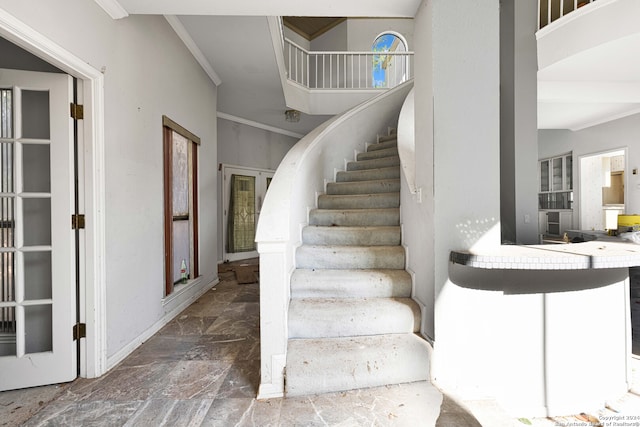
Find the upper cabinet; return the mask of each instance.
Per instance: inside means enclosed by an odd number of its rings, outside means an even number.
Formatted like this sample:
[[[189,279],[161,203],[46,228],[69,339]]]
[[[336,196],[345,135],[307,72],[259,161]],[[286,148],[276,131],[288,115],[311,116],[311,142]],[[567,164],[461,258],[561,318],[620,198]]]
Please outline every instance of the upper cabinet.
[[[539,160],[539,209],[571,209],[573,200],[573,165],[572,152],[561,156]]]
[[[542,160],[539,162],[540,172],[540,185],[539,192],[551,192],[572,190],[572,154],[567,154],[562,156]]]

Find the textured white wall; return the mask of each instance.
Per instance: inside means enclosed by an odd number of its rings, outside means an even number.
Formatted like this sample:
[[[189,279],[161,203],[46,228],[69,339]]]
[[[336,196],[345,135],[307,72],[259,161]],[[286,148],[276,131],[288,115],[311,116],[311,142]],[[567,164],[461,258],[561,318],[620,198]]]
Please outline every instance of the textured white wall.
[[[79,0],[61,0],[54,2],[0,0],[0,7],[94,67],[104,71],[105,115],[106,210],[106,279],[107,357],[121,356],[137,339],[163,318],[166,309],[163,305],[163,199],[162,114],[166,115],[201,138],[199,179],[200,193],[200,251],[202,280],[209,282],[217,278],[216,183],[216,88],[165,20],[159,16],[133,16],[117,21],[112,20],[96,3]]]
[[[500,89],[499,0],[463,1],[440,0],[433,2],[432,32],[433,36],[434,186],[435,286],[435,337],[433,374],[444,386],[472,395],[478,393],[485,395],[495,393],[496,383],[495,373],[499,371],[499,359],[493,355],[501,349],[501,298],[498,292],[468,290],[455,285],[449,277],[449,256],[452,249],[471,249],[494,248],[500,245]],[[472,350],[490,347],[491,353]],[[419,140],[428,135],[418,135]]]

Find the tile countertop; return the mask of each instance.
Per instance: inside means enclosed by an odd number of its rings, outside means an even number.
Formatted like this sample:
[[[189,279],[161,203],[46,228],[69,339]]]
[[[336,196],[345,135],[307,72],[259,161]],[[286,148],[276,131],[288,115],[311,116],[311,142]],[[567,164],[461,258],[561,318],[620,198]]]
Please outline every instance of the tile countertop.
[[[450,255],[450,262],[475,268],[511,270],[573,270],[619,268],[640,266],[640,245],[618,241],[596,241],[578,243],[543,245],[503,245],[493,249],[453,251]]]

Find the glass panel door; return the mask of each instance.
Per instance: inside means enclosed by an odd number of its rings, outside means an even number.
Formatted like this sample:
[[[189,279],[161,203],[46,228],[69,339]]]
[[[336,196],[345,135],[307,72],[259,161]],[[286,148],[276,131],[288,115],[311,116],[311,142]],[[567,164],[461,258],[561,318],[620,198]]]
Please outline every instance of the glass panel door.
[[[223,177],[223,232],[224,236],[223,255],[223,261],[234,261],[258,257],[255,241],[255,234],[262,205],[269,185],[274,174],[273,171],[254,169],[237,166],[222,165]]]
[[[73,148],[69,107],[72,85],[68,75],[5,70],[0,71],[0,390],[19,388],[72,380],[76,374],[76,354],[71,330],[75,321],[75,253],[70,220],[73,209]]]

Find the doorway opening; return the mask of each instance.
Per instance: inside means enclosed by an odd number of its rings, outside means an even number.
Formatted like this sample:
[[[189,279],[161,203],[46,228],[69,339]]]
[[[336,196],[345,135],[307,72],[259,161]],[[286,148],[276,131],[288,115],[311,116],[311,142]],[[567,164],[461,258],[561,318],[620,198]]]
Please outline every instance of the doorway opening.
[[[618,215],[625,213],[625,180],[626,148],[599,153],[580,156],[580,197],[579,201],[580,211],[579,225],[582,230],[591,230],[604,231],[617,229]]]
[[[223,262],[229,262],[257,258],[258,254],[255,239],[256,230],[261,209],[270,183],[275,172],[270,170],[222,164],[221,166],[223,181],[222,195],[223,199]]]

